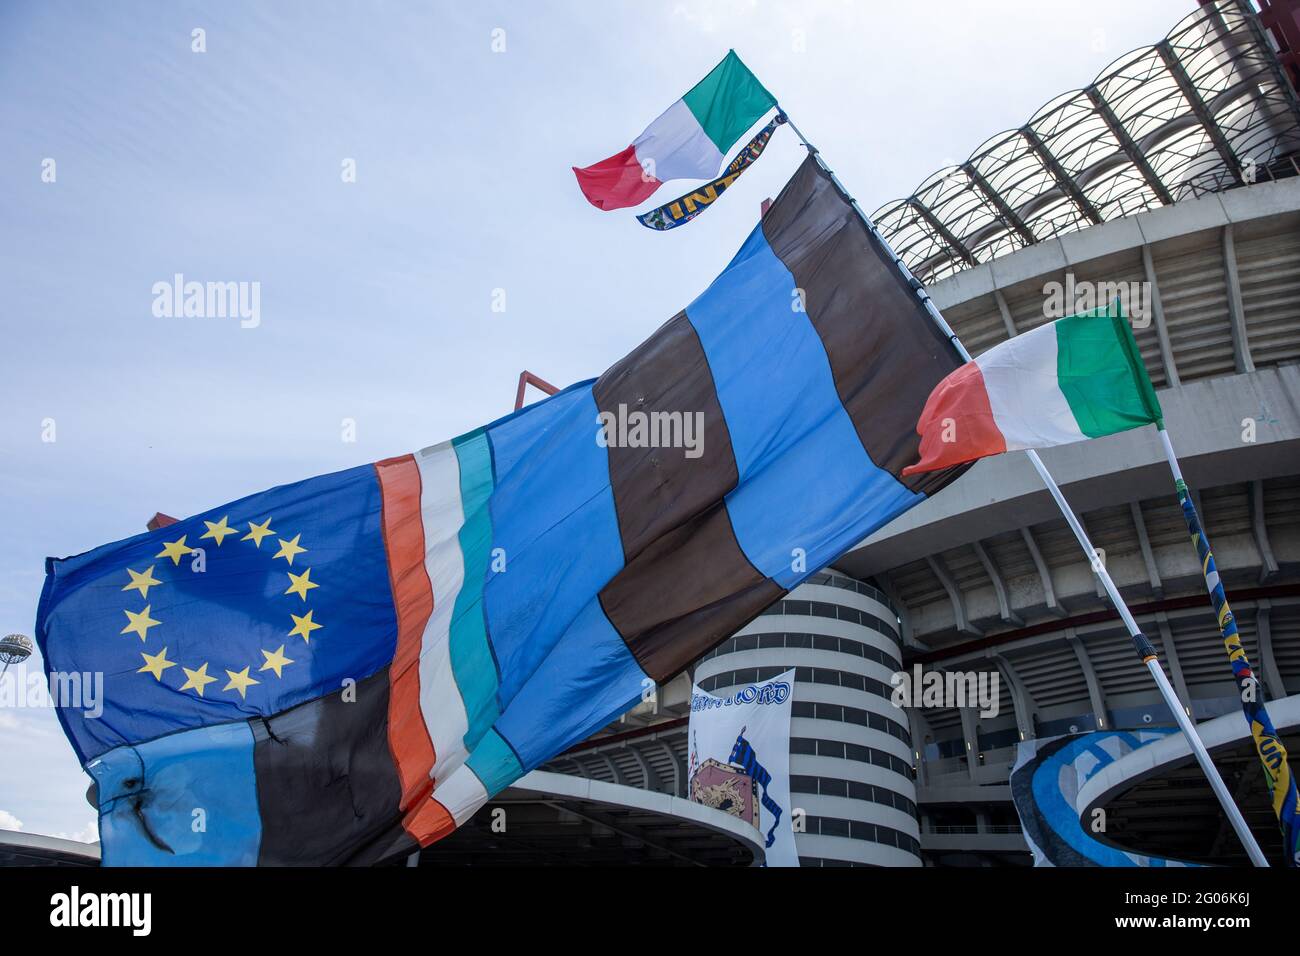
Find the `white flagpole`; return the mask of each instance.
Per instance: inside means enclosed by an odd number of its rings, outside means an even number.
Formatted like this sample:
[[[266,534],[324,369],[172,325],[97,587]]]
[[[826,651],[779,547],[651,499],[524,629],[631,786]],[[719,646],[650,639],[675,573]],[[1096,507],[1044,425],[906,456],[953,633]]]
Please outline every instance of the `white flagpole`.
[[[1170,684],[1151,643],[1142,632],[1104,565],[1098,558],[1086,532],[1066,500],[1061,490],[1035,450],[1025,452],[1065,518],[1122,620],[1140,657],[1149,670],[1166,705],[1174,716],[1194,755],[1254,866],[1266,868],[1269,864],[1211,759],[1191,720]],[[965,362],[973,358],[934,304],[923,286],[912,274],[871,220],[787,114],[785,121],[858,214],[873,236],[887,252],[921,301],[934,322],[954,346]]]

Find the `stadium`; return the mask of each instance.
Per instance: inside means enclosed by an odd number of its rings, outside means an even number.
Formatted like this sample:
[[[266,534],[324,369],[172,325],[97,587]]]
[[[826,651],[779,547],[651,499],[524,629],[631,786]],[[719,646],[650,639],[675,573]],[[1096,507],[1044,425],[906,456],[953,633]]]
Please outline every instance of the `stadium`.
[[[758,865],[764,842],[752,825],[687,799],[691,687],[720,695],[795,668],[789,768],[802,866],[1027,866],[1032,860],[1008,783],[1020,742],[1067,733],[1154,730],[1174,724],[1096,577],[1024,454],[984,459],[942,495],[911,510],[822,570],[629,713],[512,786],[448,838],[390,865]],[[1300,746],[1300,301],[1300,2],[1205,2],[1155,44],[1120,57],[1088,86],[1052,99],[1018,129],[999,134],[871,217],[973,355],[1055,318],[1046,302],[1058,290],[1127,294],[1137,340],[1217,557],[1248,656],[1261,678],[1274,722],[1294,754]],[[1274,863],[1281,861],[1277,827],[1194,551],[1155,435],[1145,428],[1043,453],[1165,666],[1259,842]],[[1107,817],[1102,842],[1118,851],[1199,863],[1244,864],[1245,855],[1181,738],[1173,737],[1116,759],[1080,793],[1080,805]],[[996,674],[997,715],[982,717],[978,707],[895,707],[891,676],[915,668]],[[96,864],[96,847],[8,832],[0,842],[0,864]]]

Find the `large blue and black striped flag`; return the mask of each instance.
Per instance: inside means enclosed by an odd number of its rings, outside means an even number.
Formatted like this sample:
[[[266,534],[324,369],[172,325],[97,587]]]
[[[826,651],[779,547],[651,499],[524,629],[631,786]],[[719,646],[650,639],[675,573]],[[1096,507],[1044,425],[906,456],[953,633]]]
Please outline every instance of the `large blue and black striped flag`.
[[[104,673],[103,714],[60,708],[65,730],[97,783],[104,862],[109,864],[362,863],[410,851],[448,834],[511,782],[628,710],[653,683],[668,680],[819,568],[959,475],[965,466],[903,478],[919,451],[915,425],[930,393],[962,361],[828,175],[809,157],[724,271],[695,301],[602,376],[440,446],[250,496],[156,531],[49,564],[36,630],[50,671]]]

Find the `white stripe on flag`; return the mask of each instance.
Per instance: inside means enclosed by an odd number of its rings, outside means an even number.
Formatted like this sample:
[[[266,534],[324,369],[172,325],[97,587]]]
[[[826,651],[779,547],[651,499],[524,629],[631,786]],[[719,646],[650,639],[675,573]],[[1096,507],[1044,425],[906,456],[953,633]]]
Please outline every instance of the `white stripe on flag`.
[[[653,160],[653,165],[645,171],[662,182],[681,178],[712,179],[717,175],[724,157],[706,134],[684,100],[678,100],[654,121],[633,143],[638,160],[644,167],[647,160]]]
[[[482,783],[468,766],[462,766],[458,771],[452,774],[443,782],[435,787],[433,798],[445,808],[459,827],[487,802],[488,795]]]
[[[434,605],[422,638],[420,662],[420,704],[435,754],[434,777],[443,780],[463,763],[466,756],[464,737],[467,730],[467,718],[463,700],[454,678],[450,654],[450,625],[455,602],[464,578],[463,559],[458,535],[464,520],[460,492],[459,463],[452,444],[448,442],[417,453],[416,458],[421,478],[421,506],[426,552],[425,563],[432,587]]]
[[[995,423],[1005,438],[1007,450],[1048,447],[1082,440],[1084,436],[1059,386],[1057,366],[1058,356],[1057,331],[1053,322],[1015,337],[986,352],[975,360],[982,373]]]

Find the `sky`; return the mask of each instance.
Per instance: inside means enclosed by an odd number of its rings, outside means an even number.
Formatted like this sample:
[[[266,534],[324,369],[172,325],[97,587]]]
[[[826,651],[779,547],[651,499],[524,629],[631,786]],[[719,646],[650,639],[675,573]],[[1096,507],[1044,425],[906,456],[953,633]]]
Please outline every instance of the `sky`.
[[[1196,6],[1189,0],[953,0],[949,2],[677,0],[193,3],[8,0],[0,6],[0,324],[0,632],[32,635],[46,556],[67,556],[138,533],[156,510],[183,517],[271,486],[420,449],[508,413],[521,369],[561,386],[596,376],[687,304],[720,272],[805,153],[788,129],[779,129],[763,156],[705,216],[666,234],[642,228],[628,210],[603,214],[584,200],[569,169],[615,154],[734,47],[868,211],[912,192],[932,171],[965,158],[993,134],[1022,125],[1045,101],[1084,84],[1126,51],[1155,42]],[[49,708],[0,706],[0,828],[94,840],[94,812],[83,797],[88,783]],[[186,280],[259,283],[259,320],[155,316],[154,283]],[[695,183],[667,184],[647,206],[675,198]],[[39,672],[38,654],[11,675]]]

